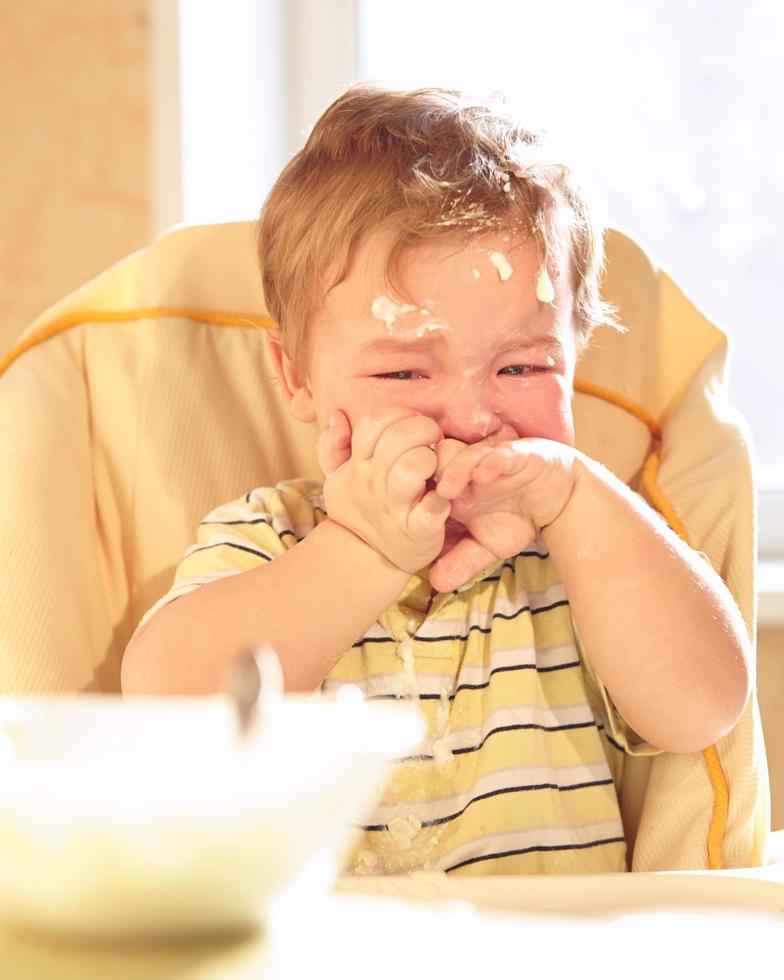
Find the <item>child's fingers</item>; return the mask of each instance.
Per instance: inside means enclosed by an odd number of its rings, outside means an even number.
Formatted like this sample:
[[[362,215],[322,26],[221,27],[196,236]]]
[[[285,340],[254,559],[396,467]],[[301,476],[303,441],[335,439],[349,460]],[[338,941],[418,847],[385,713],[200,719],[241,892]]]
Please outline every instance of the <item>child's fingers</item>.
[[[432,586],[439,592],[446,592],[459,587],[497,560],[497,556],[469,535],[460,539],[448,552],[436,560],[430,567],[429,578]]]
[[[317,460],[323,473],[328,477],[351,457],[351,428],[347,415],[338,409],[330,418],[328,426],[321,432],[317,440],[316,447]]]
[[[381,411],[377,414],[362,417],[357,423],[352,434],[351,453],[353,457],[359,460],[368,460],[375,454],[377,444],[387,429],[404,419],[413,418],[424,418],[409,408],[395,407]]]
[[[460,495],[470,481],[473,472],[483,457],[492,452],[494,447],[483,442],[468,446],[458,453],[454,457],[444,468],[437,477],[437,492],[446,499],[452,500]]]
[[[437,483],[441,475],[452,460],[461,452],[465,449],[467,444],[455,439],[447,438],[442,440],[435,445],[435,449],[437,456],[437,468],[435,474],[435,479]]]
[[[426,482],[435,471],[437,461],[435,451],[428,446],[419,445],[408,450],[396,460],[386,475],[386,490],[387,498],[391,506],[403,506],[408,510],[425,492]]]
[[[428,461],[432,461],[432,467],[426,476],[430,476],[435,470],[436,455],[432,447],[441,439],[441,431],[437,423],[431,417],[412,414],[386,427],[380,435],[376,443],[372,459],[381,471],[390,472],[410,452],[416,449],[425,449],[427,453],[426,457]]]
[[[408,530],[413,538],[431,534],[437,529],[443,527],[450,513],[450,503],[433,491],[429,491],[422,498],[411,510],[408,519]]]
[[[471,474],[471,478],[477,485],[483,485],[491,482],[501,476],[508,476],[521,472],[528,461],[530,455],[523,441],[519,440],[495,448],[478,462]]]

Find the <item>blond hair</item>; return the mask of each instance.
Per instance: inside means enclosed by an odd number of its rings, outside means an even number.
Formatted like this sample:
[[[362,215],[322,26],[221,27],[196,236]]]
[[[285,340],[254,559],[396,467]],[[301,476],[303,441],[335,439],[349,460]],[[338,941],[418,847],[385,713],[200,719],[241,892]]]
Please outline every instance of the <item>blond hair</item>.
[[[489,231],[520,219],[539,248],[543,262],[556,253],[567,228],[574,297],[574,314],[579,343],[584,344],[599,323],[617,325],[614,308],[600,299],[599,284],[604,261],[602,229],[593,220],[584,196],[565,165],[548,160],[541,133],[529,132],[504,111],[455,91],[431,88],[399,92],[364,83],[352,86],[323,113],[302,148],[280,174],[261,211],[257,228],[258,254],[268,311],[280,326],[285,351],[298,363],[306,361],[307,324],[329,288],[345,277],[355,246],[364,234],[394,219],[401,230],[390,251],[387,272],[394,286],[401,253],[416,243],[439,236]]]

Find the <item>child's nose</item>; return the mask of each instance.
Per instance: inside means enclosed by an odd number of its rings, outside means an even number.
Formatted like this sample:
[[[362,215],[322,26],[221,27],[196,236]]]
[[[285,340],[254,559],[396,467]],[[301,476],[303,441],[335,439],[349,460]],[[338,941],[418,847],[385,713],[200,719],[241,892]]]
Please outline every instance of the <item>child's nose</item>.
[[[497,432],[503,423],[496,412],[490,406],[483,404],[479,399],[468,397],[445,402],[442,409],[440,425],[445,438],[457,439],[468,444],[477,442]]]

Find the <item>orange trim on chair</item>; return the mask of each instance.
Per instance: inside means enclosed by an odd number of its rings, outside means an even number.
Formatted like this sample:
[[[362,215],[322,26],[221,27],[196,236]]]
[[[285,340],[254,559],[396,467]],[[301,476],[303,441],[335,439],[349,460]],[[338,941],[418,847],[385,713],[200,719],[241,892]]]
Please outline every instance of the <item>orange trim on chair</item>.
[[[575,381],[575,390],[597,397],[631,413],[648,427],[654,444],[643,466],[641,477],[641,482],[650,501],[667,522],[672,529],[687,545],[692,546],[687,533],[670,502],[658,487],[657,478],[661,457],[660,447],[661,439],[661,427],[646,410],[623,396],[587,382]],[[716,746],[712,745],[703,750],[703,757],[714,796],[714,805],[707,839],[708,861],[710,870],[721,870],[725,868],[723,845],[727,825],[729,804],[729,791],[726,776],[721,765]]]
[[[86,322],[130,322],[136,320],[172,317],[185,318],[227,327],[254,327],[264,329],[272,329],[277,325],[270,316],[260,315],[225,314],[205,311],[171,308],[152,308],[126,311],[79,311],[62,316],[45,325],[15,345],[0,361],[0,377],[17,358],[30,349],[60,333]]]
[[[135,320],[174,317],[184,318],[226,327],[253,327],[261,329],[271,329],[278,326],[271,317],[264,315],[225,314],[185,309],[152,308],[126,311],[83,311],[65,315],[42,327],[13,347],[0,361],[0,376],[27,350],[73,327],[86,322],[129,322]],[[642,484],[652,503],[682,540],[691,546],[686,531],[668,500],[661,492],[656,481],[660,460],[661,427],[654,417],[641,406],[620,394],[589,382],[575,379],[574,390],[598,398],[616,406],[636,417],[649,429],[654,445],[643,467]],[[724,869],[723,844],[728,816],[729,792],[726,778],[715,745],[703,750],[703,756],[714,795],[714,804],[707,842],[709,869],[714,870]]]

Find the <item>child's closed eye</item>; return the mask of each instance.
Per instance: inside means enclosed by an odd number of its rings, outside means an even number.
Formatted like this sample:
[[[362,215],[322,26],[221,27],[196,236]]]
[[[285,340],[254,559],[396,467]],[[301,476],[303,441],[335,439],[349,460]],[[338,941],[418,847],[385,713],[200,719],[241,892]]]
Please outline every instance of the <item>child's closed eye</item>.
[[[424,377],[420,372],[413,370],[403,370],[399,371],[383,373],[374,375],[375,378],[386,380],[413,380],[420,379]]]
[[[499,370],[499,375],[515,376],[519,376],[537,373],[543,373],[549,370],[548,366],[532,364],[513,364],[505,367]]]

